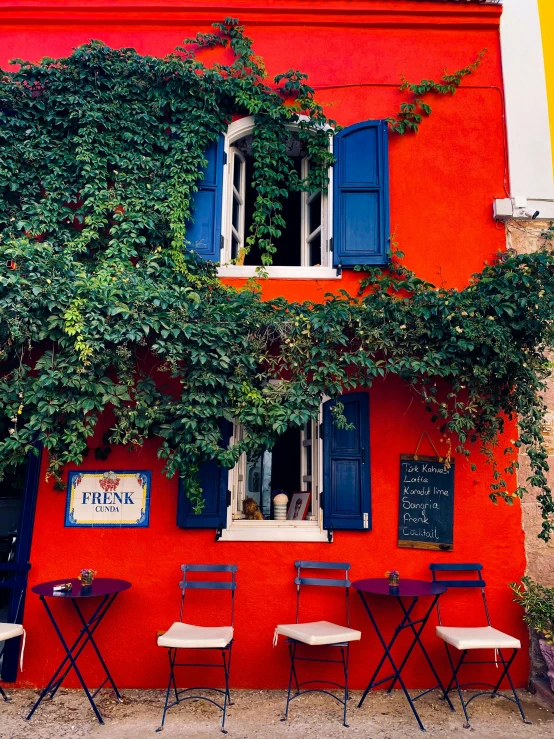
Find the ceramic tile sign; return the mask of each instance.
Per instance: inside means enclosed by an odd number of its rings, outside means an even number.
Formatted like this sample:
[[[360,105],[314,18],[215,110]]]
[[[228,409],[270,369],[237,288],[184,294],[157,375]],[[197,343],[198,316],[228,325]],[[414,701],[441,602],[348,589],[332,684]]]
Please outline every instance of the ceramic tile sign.
[[[72,470],[68,474],[67,500],[65,522],[65,527],[102,527],[106,528],[127,527],[147,527],[149,523],[151,485],[151,471],[92,471]]]
[[[454,463],[451,459],[449,466],[442,458],[410,455],[400,455],[400,491],[398,533],[398,547],[441,550],[448,551],[453,549],[454,497]]]

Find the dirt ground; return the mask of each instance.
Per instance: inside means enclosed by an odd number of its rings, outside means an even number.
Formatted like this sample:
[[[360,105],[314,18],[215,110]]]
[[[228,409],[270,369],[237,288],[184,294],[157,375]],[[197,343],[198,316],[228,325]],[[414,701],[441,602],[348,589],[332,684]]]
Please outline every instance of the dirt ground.
[[[105,719],[104,727],[97,723],[82,691],[62,690],[53,702],[45,702],[28,723],[23,719],[39,693],[30,690],[11,691],[9,703],[0,702],[0,739],[53,739],[91,737],[103,737],[111,739],[152,739],[156,736],[197,738],[222,736],[219,731],[220,712],[208,703],[189,701],[169,711],[163,734],[154,733],[160,722],[163,704],[163,692],[157,691],[125,690],[122,704],[117,702],[107,690],[97,702]],[[234,704],[228,711],[227,726],[229,739],[265,739],[297,737],[304,739],[354,738],[377,739],[412,739],[421,735],[402,692],[396,691],[389,697],[380,692],[369,695],[361,710],[356,708],[360,693],[353,692],[349,708],[349,729],[342,726],[339,705],[327,697],[319,695],[302,696],[291,704],[289,719],[286,723],[280,721],[284,707],[284,691],[233,691]],[[505,700],[482,697],[470,705],[471,730],[464,729],[459,703],[454,714],[432,693],[416,704],[427,730],[424,736],[457,737],[480,739],[502,737],[513,739],[525,738],[554,737],[554,713],[536,697],[521,691],[524,708],[533,725],[524,725],[515,705]]]

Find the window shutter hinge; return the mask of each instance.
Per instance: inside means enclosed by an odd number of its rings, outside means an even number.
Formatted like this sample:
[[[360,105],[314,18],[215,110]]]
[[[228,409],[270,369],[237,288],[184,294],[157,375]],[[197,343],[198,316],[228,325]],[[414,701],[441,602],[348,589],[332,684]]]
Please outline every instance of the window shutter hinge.
[[[324,493],[322,490],[319,494],[319,504],[322,511],[324,508]]]
[[[228,157],[227,156],[227,152],[224,151],[223,154],[223,165],[226,165]]]
[[[364,529],[368,529],[369,527],[369,515],[366,511],[363,515],[363,527]]]
[[[220,236],[220,249],[223,250],[225,245],[225,241],[224,236],[222,233]]]
[[[331,544],[333,541],[333,533],[332,529],[328,529],[327,532],[328,543]]]
[[[324,430],[323,423],[320,423],[319,426],[319,438],[323,439],[324,437]]]
[[[337,277],[342,275],[342,263],[339,263],[336,268]]]
[[[219,526],[216,530],[215,540],[216,542],[221,538],[222,534],[222,526]]]
[[[226,505],[228,508],[231,504],[232,496],[231,490],[228,489],[226,492]]]
[[[334,248],[334,239],[332,236],[329,240],[329,251],[332,252],[333,252]]]

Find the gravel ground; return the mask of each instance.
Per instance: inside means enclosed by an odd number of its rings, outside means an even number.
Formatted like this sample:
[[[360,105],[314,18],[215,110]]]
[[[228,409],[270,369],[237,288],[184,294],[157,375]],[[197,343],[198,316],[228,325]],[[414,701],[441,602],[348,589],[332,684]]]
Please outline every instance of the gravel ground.
[[[343,728],[340,718],[340,706],[329,698],[314,694],[297,699],[291,706],[288,723],[280,722],[284,705],[284,691],[233,691],[234,705],[229,709],[227,723],[230,739],[266,739],[296,737],[315,739],[362,737],[369,739],[412,739],[421,735],[401,692],[395,691],[390,697],[380,692],[369,695],[361,711],[356,708],[360,693],[354,691],[349,707],[349,729]],[[53,739],[89,737],[102,737],[112,739],[153,739],[161,718],[164,694],[160,691],[125,690],[122,704],[116,702],[106,690],[98,702],[106,724],[101,727],[95,720],[82,691],[62,690],[53,702],[45,702],[28,723],[23,719],[38,694],[32,690],[10,691],[11,701],[7,703],[0,702],[0,739]],[[417,703],[429,737],[439,736],[482,739],[501,737],[517,738],[554,737],[554,712],[533,696],[521,690],[524,708],[532,725],[523,724],[515,706],[508,701],[483,697],[471,703],[472,729],[464,731],[461,710],[451,713],[443,703],[432,695],[426,696]],[[169,711],[162,737],[219,737],[219,711],[207,703],[189,701]]]

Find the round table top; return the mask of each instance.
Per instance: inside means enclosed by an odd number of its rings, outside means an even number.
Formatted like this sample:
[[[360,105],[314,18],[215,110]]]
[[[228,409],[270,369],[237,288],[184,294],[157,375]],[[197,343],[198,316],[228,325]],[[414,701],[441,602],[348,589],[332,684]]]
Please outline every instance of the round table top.
[[[132,584],[125,580],[109,578],[95,578],[92,583],[91,587],[82,593],[82,583],[76,578],[66,578],[38,584],[31,588],[32,592],[41,596],[73,599],[94,597],[118,593],[126,590],[130,588]],[[72,583],[72,590],[68,592],[53,591],[53,587],[67,583]]]
[[[430,596],[444,593],[448,589],[439,582],[434,582],[422,580],[400,578],[400,582],[398,587],[390,588],[387,578],[373,578],[359,580],[352,583],[352,587],[359,591],[372,594],[399,597]]]

